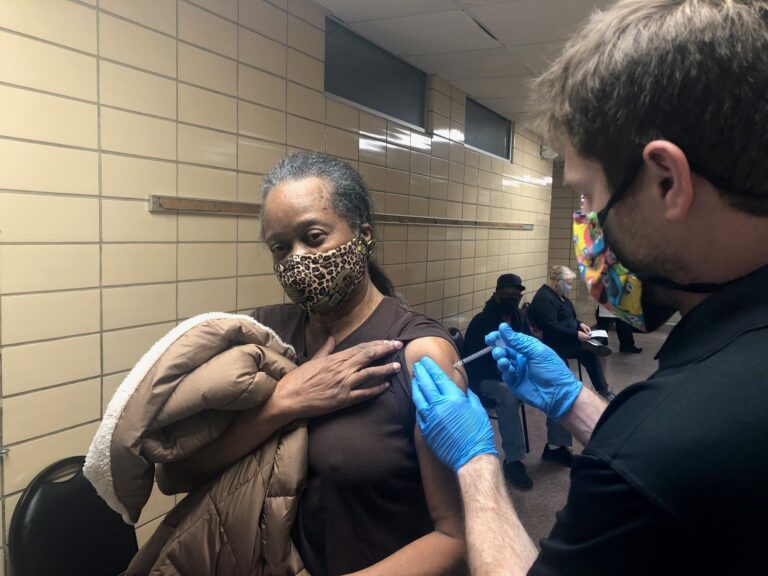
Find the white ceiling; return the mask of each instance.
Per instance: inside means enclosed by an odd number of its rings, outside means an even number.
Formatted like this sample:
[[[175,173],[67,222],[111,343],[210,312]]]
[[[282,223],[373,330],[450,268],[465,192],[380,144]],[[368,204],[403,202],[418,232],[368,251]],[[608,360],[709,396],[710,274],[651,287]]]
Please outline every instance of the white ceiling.
[[[528,108],[528,85],[561,50],[564,42],[594,9],[604,8],[614,0],[313,0],[355,32],[428,73],[440,75],[486,106],[514,121],[520,120]]]

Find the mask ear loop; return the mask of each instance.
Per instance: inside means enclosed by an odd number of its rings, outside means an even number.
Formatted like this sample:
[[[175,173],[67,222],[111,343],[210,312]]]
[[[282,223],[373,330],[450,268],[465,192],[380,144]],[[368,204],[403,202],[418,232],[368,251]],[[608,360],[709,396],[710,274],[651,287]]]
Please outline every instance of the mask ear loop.
[[[376,242],[375,238],[373,236],[373,231],[371,227],[371,240],[366,240],[361,229],[358,232],[357,251],[360,253],[370,257],[373,252]]]
[[[365,252],[367,256],[370,256],[373,252],[376,242],[377,241],[373,238],[369,239],[371,240],[366,241],[365,247],[366,251]]]

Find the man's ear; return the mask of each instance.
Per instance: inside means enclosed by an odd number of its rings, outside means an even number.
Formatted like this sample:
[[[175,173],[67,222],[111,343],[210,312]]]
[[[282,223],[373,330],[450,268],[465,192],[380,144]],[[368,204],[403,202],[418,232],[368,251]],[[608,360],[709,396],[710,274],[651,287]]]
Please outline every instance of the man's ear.
[[[690,168],[686,155],[680,148],[671,142],[664,140],[655,140],[647,144],[642,152],[647,176],[650,180],[658,197],[664,203],[664,214],[667,219],[674,221],[683,219],[689,213],[694,197],[694,193]]]

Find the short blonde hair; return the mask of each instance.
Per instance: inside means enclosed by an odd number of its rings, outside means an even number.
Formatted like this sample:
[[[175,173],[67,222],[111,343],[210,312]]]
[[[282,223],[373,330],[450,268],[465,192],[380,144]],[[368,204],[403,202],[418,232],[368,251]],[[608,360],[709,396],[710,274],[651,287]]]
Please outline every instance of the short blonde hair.
[[[549,274],[549,280],[568,280],[576,278],[576,274],[571,269],[566,266],[560,265],[556,265],[551,268]]]

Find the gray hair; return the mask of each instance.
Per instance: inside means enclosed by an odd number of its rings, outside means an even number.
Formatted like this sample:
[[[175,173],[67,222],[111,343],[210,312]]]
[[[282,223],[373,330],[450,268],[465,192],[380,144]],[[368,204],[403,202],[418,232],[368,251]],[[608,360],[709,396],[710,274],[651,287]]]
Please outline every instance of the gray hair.
[[[623,0],[604,12],[595,12],[583,29],[568,42],[561,57],[533,84],[534,124],[538,131],[551,137],[566,137],[580,155],[597,160],[603,167],[610,187],[614,190],[639,162],[645,145],[656,138],[672,141],[684,151],[692,170],[715,185],[724,199],[738,210],[768,216],[768,163],[764,158],[768,145],[768,0]]]
[[[273,188],[287,181],[315,177],[324,180],[329,187],[331,205],[335,213],[344,219],[353,231],[359,230],[365,223],[373,227],[373,204],[362,177],[354,168],[342,161],[322,153],[303,151],[295,151],[282,159],[269,171],[262,184],[263,201],[266,201],[268,195]]]
[[[562,280],[568,280],[576,278],[576,274],[571,269],[566,266],[560,265],[554,265],[550,270],[549,275],[549,279],[557,281]]]
[[[347,163],[322,153],[303,151],[296,151],[281,159],[267,174],[262,185],[263,201],[266,201],[270,191],[283,182],[313,177],[320,178],[328,184],[330,195],[330,202],[334,212],[346,222],[352,231],[360,231],[363,225],[368,224],[375,237],[375,228],[372,216],[374,211],[373,203],[361,175]],[[386,296],[395,296],[394,285],[371,257],[368,261],[368,273],[371,280],[378,290]]]

